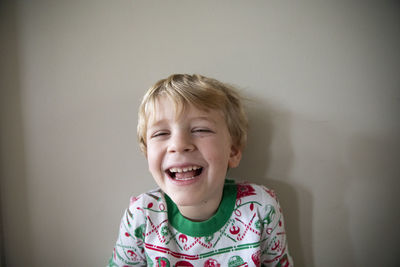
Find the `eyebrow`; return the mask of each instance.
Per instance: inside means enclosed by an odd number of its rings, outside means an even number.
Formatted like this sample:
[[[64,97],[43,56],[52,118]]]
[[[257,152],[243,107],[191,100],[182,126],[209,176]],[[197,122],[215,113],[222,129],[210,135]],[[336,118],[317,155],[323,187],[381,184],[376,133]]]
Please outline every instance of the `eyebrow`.
[[[159,126],[160,125],[161,125],[167,121],[166,119],[161,119],[163,120],[158,120],[153,123],[148,123],[147,126],[148,129],[155,128]]]
[[[218,123],[212,118],[207,116],[200,116],[198,117],[190,118],[191,121],[206,121],[211,123],[215,125]],[[150,129],[158,127],[163,124],[167,122],[169,120],[167,119],[160,119],[162,120],[157,120],[152,123],[148,124],[147,128]]]
[[[212,117],[204,116],[198,116],[200,117],[195,117],[190,120],[199,121],[206,121],[210,122],[214,124],[216,124],[216,122]]]

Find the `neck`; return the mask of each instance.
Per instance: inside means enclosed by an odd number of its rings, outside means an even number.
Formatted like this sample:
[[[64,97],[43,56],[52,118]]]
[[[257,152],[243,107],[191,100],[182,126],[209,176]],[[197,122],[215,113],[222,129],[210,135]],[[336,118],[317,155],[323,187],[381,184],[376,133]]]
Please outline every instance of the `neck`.
[[[222,191],[220,195],[218,198],[214,198],[210,200],[202,202],[201,204],[193,206],[178,206],[178,208],[181,214],[186,218],[192,221],[199,222],[204,221],[212,217],[216,212],[217,211],[221,201],[222,197]]]

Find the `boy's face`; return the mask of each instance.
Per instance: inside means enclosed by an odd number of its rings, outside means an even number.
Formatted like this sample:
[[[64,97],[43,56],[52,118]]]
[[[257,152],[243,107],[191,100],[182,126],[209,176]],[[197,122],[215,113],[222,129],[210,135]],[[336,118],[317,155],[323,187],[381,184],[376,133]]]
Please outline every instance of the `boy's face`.
[[[232,145],[231,137],[222,113],[216,110],[202,111],[191,105],[186,108],[178,118],[174,108],[174,103],[165,97],[160,97],[157,101],[153,118],[148,122],[147,133],[147,158],[150,172],[159,186],[179,207],[200,205],[212,201],[217,201],[221,198],[223,186],[228,166],[232,168],[239,164],[242,152]]]

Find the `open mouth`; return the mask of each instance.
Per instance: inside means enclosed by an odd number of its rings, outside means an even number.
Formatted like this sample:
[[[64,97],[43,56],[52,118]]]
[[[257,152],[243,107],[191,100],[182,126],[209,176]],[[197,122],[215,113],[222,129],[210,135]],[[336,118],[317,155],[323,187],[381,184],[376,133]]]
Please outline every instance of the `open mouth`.
[[[187,166],[189,167],[179,168],[174,167],[167,170],[166,171],[166,172],[172,179],[180,181],[185,181],[194,179],[194,178],[202,173],[203,168],[199,166]]]

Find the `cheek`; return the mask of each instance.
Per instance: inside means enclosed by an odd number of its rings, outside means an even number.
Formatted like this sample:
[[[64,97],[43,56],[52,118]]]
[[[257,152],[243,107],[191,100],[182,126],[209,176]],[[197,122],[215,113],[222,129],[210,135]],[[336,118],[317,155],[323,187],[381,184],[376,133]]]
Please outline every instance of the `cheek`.
[[[218,166],[217,167],[225,165],[227,165],[229,158],[230,151],[229,150],[226,146],[214,145],[209,147],[208,146],[207,161],[210,162],[214,163]]]
[[[150,170],[151,171],[155,169],[159,164],[159,157],[152,147],[149,146],[147,152],[147,158],[148,166]]]

